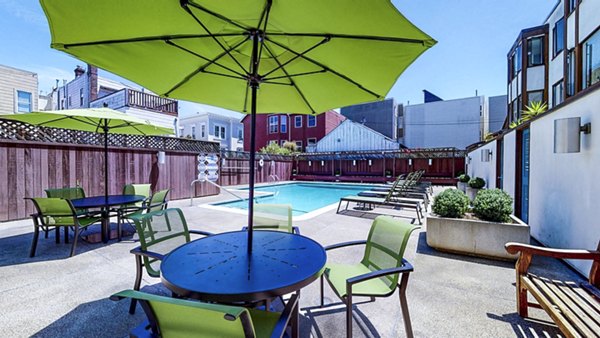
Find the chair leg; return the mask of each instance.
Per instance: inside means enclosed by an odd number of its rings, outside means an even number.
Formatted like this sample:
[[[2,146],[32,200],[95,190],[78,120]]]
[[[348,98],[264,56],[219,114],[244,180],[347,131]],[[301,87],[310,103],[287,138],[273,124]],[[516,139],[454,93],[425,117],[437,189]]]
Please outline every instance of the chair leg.
[[[346,333],[347,338],[351,338],[352,336],[352,294],[348,291],[346,298],[346,327],[347,335]],[[347,289],[350,289],[351,292],[351,286],[347,286]]]
[[[39,235],[39,225],[37,219],[34,219],[34,235],[30,251],[30,257],[34,257],[35,255],[37,244],[38,239]],[[46,233],[47,235],[47,230]]]
[[[56,244],[59,244],[60,242],[60,230],[58,226],[56,226],[55,229],[55,240]]]
[[[406,291],[408,280],[409,275],[406,273],[402,274],[401,282],[399,288],[399,295],[402,312],[405,329],[406,333],[406,337],[411,338],[413,337],[412,327],[406,297]]]
[[[74,232],[74,237],[72,246],[70,256],[71,258],[74,254],[76,249],[77,241],[77,240],[79,236],[79,226],[75,225]],[[69,227],[64,227],[67,228]]]
[[[118,235],[117,233],[117,238],[119,242],[122,240],[122,218],[119,212],[117,215],[117,229]]]
[[[69,242],[68,230],[68,226],[65,226],[64,229],[64,240],[65,244],[68,244]]]
[[[141,290],[140,289],[141,282],[142,276],[142,260],[141,256],[137,255],[135,255],[136,259],[136,277],[133,289],[137,291]],[[129,311],[130,314],[135,314],[135,312],[137,300],[132,298]]]
[[[291,333],[292,338],[298,338],[299,336],[299,303],[296,303],[296,304],[293,311],[291,321],[290,319]]]
[[[322,274],[321,273],[320,280],[320,307],[323,307],[324,305],[324,278]]]

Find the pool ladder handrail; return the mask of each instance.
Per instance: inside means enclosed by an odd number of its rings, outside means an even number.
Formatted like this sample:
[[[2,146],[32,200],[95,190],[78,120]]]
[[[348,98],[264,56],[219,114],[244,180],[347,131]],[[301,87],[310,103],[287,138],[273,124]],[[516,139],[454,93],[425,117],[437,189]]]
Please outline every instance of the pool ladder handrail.
[[[221,186],[216,183],[209,180],[203,179],[198,179],[193,181],[192,181],[190,185],[190,205],[193,206],[194,190],[193,192],[194,185],[195,183],[200,182],[205,182],[209,183],[226,192],[232,195],[241,201],[245,200],[246,199],[234,193],[228,189]]]
[[[271,174],[269,177],[270,180],[272,178],[274,182],[280,181],[280,180],[279,176],[275,174]]]

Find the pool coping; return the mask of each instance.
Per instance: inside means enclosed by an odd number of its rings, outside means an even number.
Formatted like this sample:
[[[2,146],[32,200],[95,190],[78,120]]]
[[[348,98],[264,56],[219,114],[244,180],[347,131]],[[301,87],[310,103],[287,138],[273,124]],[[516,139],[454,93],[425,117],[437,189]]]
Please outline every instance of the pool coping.
[[[307,184],[317,184],[350,185],[356,186],[357,185],[362,185],[371,187],[382,186],[382,184],[348,183],[350,182],[329,182],[307,181],[280,181],[278,182],[266,182],[254,185],[256,187],[292,184],[300,183]],[[216,205],[214,203],[223,204],[236,201],[236,199],[227,199],[217,202],[211,202],[198,205],[199,207],[238,214],[247,215],[247,209],[241,209]],[[292,221],[303,221],[311,219],[334,209],[338,206],[339,202],[337,202],[298,216],[292,216]],[[244,185],[227,186],[226,189],[232,190],[248,188],[248,184]],[[247,198],[243,199],[247,201]]]

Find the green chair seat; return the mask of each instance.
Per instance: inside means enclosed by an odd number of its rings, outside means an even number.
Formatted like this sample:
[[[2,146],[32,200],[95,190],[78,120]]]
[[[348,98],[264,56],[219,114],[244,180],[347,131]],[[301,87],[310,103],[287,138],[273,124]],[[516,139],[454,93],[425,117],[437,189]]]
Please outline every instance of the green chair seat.
[[[195,301],[165,297],[132,290],[125,290],[111,296],[111,300],[119,300],[125,298],[129,298],[140,302],[149,320],[131,332],[131,336],[163,337],[168,338],[205,337],[233,338],[250,337],[264,338],[271,337],[282,337],[289,323],[293,322],[297,324],[297,295],[293,295],[282,313],[276,312],[269,312],[235,306],[204,303]],[[292,321],[294,315],[296,320]]]
[[[361,264],[331,264],[327,263],[324,273],[329,282],[336,293],[340,297],[346,297],[346,283],[347,279],[372,272],[373,271]],[[390,288],[381,278],[375,278],[353,285],[352,290],[353,295],[384,296],[390,294]]]

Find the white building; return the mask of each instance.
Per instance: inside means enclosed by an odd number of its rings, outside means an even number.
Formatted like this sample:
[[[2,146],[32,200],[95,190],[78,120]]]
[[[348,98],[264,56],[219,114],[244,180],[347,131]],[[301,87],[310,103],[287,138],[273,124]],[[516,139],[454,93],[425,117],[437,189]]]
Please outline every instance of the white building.
[[[17,113],[24,113],[38,110],[38,77],[36,73],[18,69],[2,65],[0,65],[0,114]]]
[[[320,140],[314,145],[309,145],[305,148],[307,152],[329,152],[352,151],[390,150],[396,150],[400,149],[400,144],[392,139],[360,123],[355,122],[347,118],[339,125]]]
[[[146,120],[158,126],[175,129],[178,113],[178,101],[160,97],[143,89],[129,86],[122,83],[104,78],[98,76],[96,67],[88,65],[87,70],[79,66],[74,71],[76,76],[71,82],[63,81],[63,85],[54,90],[52,100],[54,110],[85,108],[96,108],[106,106]]]
[[[428,102],[421,104],[404,106],[404,110],[401,116],[404,130],[403,143],[407,148],[443,148],[452,147],[464,150],[469,145],[480,141],[488,130],[487,103],[482,95],[468,98]]]
[[[546,30],[548,38],[543,38],[549,48],[543,48],[542,65],[548,69],[541,86],[543,94],[548,100],[550,108],[546,113],[505,132],[505,133],[469,152],[467,161],[468,175],[486,178],[488,188],[500,187],[513,197],[515,214],[530,225],[532,236],[546,246],[564,248],[596,249],[600,235],[600,228],[597,223],[600,182],[597,173],[600,166],[600,138],[597,134],[600,123],[600,53],[596,53],[600,48],[600,1],[595,0],[569,1],[561,0],[552,11],[541,28]],[[564,122],[565,118],[579,118],[579,125],[575,124],[573,133],[575,149],[568,153],[559,152],[554,146],[566,133],[554,125]],[[588,275],[591,262],[571,260],[570,264],[583,274]],[[522,47],[531,45],[535,36],[518,39]],[[591,123],[591,133],[580,132],[579,127]],[[528,90],[521,91],[522,100],[527,101]],[[531,73],[526,66],[518,72]],[[509,82],[513,83],[515,77],[509,76]],[[525,74],[527,83],[532,75]],[[509,70],[512,64],[509,52]],[[522,78],[522,74],[517,74],[516,78]],[[522,88],[530,88],[525,84]]]
[[[241,122],[241,117],[229,116],[208,112],[202,113],[198,112],[194,115],[188,116],[179,119],[179,127],[178,136],[181,137],[191,138],[197,140],[220,142],[222,150],[243,151],[244,145],[244,126]]]

